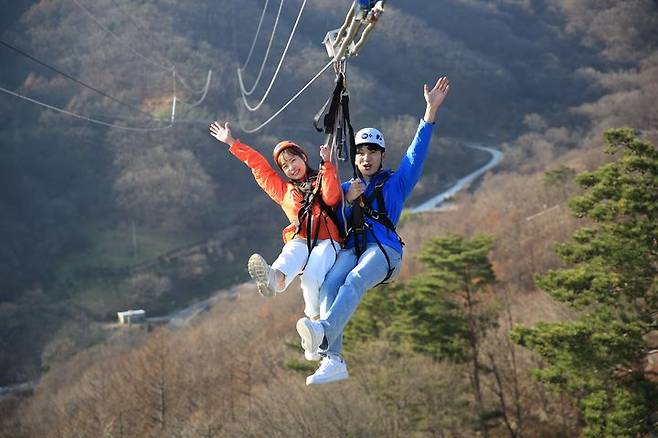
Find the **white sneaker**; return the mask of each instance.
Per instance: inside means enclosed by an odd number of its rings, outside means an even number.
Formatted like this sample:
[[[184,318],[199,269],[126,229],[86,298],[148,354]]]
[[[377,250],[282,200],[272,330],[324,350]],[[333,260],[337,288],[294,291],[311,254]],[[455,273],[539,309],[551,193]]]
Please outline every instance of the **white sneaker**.
[[[330,353],[329,355],[322,359],[320,366],[313,375],[308,376],[306,380],[306,385],[312,385],[329,383],[347,379],[349,376],[345,362],[339,355]]]
[[[303,318],[299,319],[296,325],[296,328],[301,339],[302,348],[306,351],[313,352],[317,352],[324,338],[324,329],[322,325],[319,321],[313,321],[306,317]]]
[[[257,254],[253,254],[248,261],[248,271],[251,277],[256,281],[258,292],[265,297],[273,297],[276,293],[275,283],[276,283],[274,270],[269,266],[261,255]]]
[[[304,351],[304,356],[307,361],[314,361],[316,362],[321,360],[323,358],[322,357],[316,350],[315,352],[309,351]]]

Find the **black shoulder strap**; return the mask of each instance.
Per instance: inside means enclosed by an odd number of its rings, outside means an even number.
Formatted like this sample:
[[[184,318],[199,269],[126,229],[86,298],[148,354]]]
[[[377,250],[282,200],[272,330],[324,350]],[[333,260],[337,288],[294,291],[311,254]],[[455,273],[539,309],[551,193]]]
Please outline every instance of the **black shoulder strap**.
[[[381,199],[382,203],[378,205],[379,209],[385,211],[385,206],[383,205],[383,195],[382,191],[384,186],[388,180],[393,174],[393,171],[388,170],[388,171],[383,172],[383,176],[380,181],[376,184],[374,189],[372,193],[367,197],[367,201],[371,203],[375,199],[377,199],[378,203]]]
[[[342,114],[343,118],[343,129],[347,128],[347,136],[349,140],[349,155],[352,167],[353,167],[353,172],[355,179],[359,174],[356,165],[355,161],[356,151],[356,146],[354,132],[352,124],[351,124],[349,108],[349,96],[347,93],[343,93],[341,101]],[[344,152],[341,149],[341,151],[344,156]]]
[[[313,124],[316,130],[321,133],[324,129],[324,134],[331,134],[334,129],[338,115],[338,111],[340,107],[341,94],[344,92],[344,77],[342,73],[337,75],[335,88],[330,98],[325,103],[318,113],[315,115]],[[319,121],[328,105],[329,109],[323,119],[323,128],[319,128]]]
[[[372,193],[367,197],[363,198],[363,204],[364,215],[381,224],[394,233],[399,240],[400,244],[404,246],[404,242],[397,232],[395,224],[391,220],[388,215],[385,204],[383,193],[383,187],[393,173],[394,172],[388,172],[382,179],[381,181],[377,183]],[[377,211],[372,206],[372,202],[375,198],[377,201]]]

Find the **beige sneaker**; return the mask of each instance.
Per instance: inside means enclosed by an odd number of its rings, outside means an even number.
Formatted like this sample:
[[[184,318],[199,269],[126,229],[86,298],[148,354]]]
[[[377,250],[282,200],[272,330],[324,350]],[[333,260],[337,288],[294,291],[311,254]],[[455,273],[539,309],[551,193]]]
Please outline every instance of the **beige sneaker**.
[[[253,254],[248,261],[248,271],[252,279],[256,281],[258,292],[265,297],[273,297],[276,293],[276,289],[275,285],[276,283],[274,270],[269,266],[261,255],[257,254]]]
[[[310,361],[314,361],[316,362],[321,360],[322,356],[316,351],[317,352],[307,351],[305,349],[304,354],[305,360]]]
[[[322,324],[318,321],[313,321],[306,317],[299,319],[296,325],[297,332],[300,335],[302,348],[306,351],[317,352],[324,339],[324,329]]]

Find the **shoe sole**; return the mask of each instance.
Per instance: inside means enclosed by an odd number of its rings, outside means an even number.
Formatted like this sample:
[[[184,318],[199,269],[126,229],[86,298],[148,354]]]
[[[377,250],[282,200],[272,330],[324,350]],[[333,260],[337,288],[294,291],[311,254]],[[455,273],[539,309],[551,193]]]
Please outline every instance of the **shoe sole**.
[[[275,295],[275,291],[268,287],[268,266],[263,257],[258,254],[253,254],[248,261],[248,271],[252,279],[256,281],[258,292],[265,297],[271,297]]]
[[[337,382],[348,379],[349,375],[347,371],[346,372],[336,375],[329,377],[331,378],[319,379],[311,379],[312,376],[307,377],[306,382],[307,386],[324,384]]]
[[[316,351],[319,347],[322,341],[316,342],[314,343],[318,345],[314,345],[313,333],[311,328],[306,323],[310,324],[310,320],[303,318],[298,320],[296,326],[297,331],[301,339],[301,343],[302,347],[305,351]]]

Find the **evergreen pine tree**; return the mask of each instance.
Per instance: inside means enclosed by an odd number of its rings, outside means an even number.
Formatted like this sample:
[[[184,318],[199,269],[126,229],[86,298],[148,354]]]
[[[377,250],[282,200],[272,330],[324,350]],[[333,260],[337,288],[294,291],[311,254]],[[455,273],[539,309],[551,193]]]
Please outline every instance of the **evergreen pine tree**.
[[[431,239],[424,245],[420,258],[426,267],[426,271],[404,285],[384,289],[384,293],[370,291],[350,325],[348,338],[362,336],[381,336],[404,349],[410,349],[438,360],[448,360],[469,365],[469,378],[475,401],[477,416],[477,427],[488,437],[488,417],[492,415],[486,408],[481,381],[481,374],[485,370],[480,357],[480,345],[485,332],[495,324],[495,315],[481,298],[496,280],[488,256],[493,244],[491,237],[479,236],[468,241],[459,235]]]
[[[576,180],[585,190],[583,195],[572,198],[570,206],[577,216],[589,220],[590,224],[576,231],[571,242],[557,246],[557,254],[572,267],[549,272],[537,280],[537,284],[555,299],[568,305],[578,313],[576,319],[557,323],[540,323],[533,327],[515,327],[511,337],[518,343],[540,354],[548,366],[536,371],[537,378],[575,397],[584,425],[584,435],[588,437],[625,437],[644,436],[655,428],[655,417],[658,404],[658,385],[644,374],[642,363],[648,353],[647,334],[656,328],[657,303],[658,231],[658,150],[650,144],[635,137],[630,129],[617,129],[605,132],[609,154],[622,153],[620,160],[605,165],[593,172],[579,175]]]

